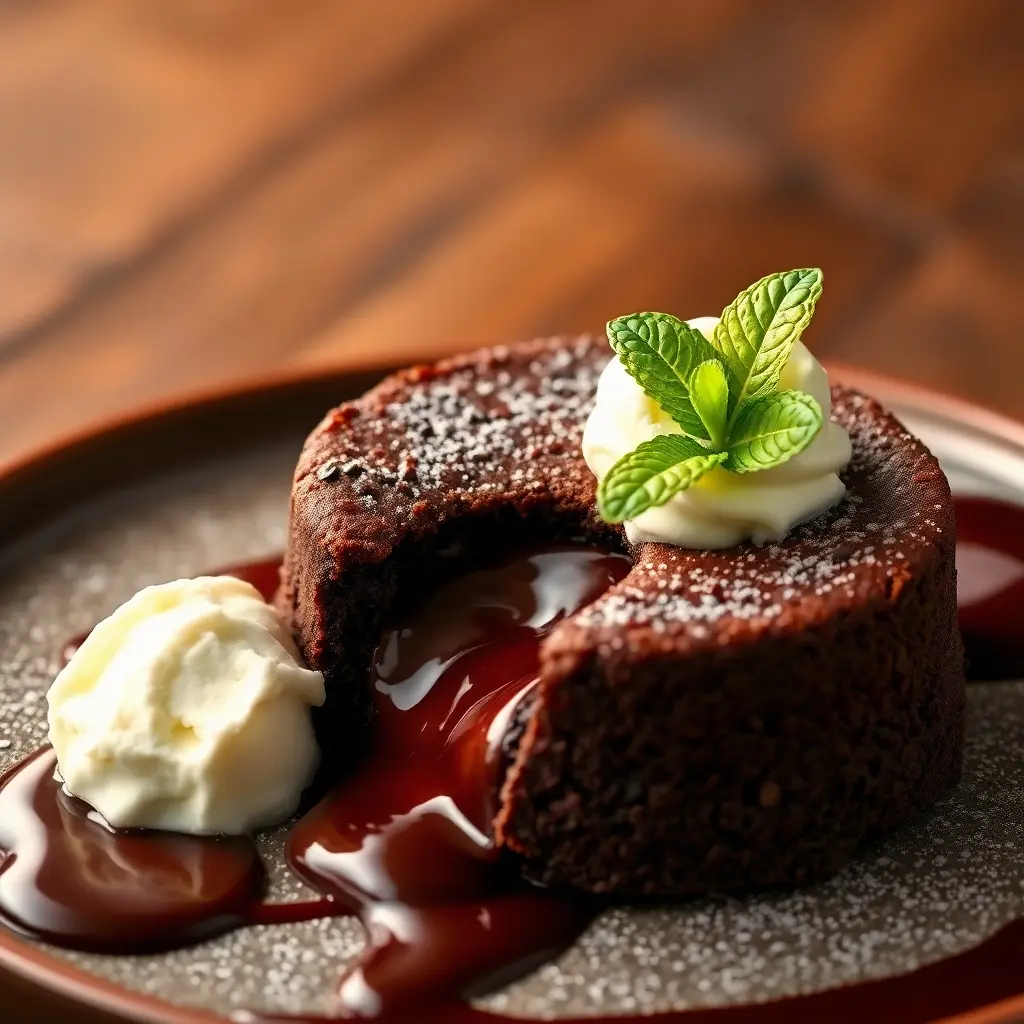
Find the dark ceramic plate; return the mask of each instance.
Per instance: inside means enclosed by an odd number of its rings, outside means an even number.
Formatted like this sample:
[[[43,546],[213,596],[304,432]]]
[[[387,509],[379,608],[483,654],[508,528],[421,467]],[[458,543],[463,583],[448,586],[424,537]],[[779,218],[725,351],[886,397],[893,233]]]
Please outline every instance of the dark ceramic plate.
[[[560,960],[482,1002],[490,1009],[521,1017],[646,1013],[660,1010],[737,1006],[905,973],[975,947],[1024,912],[1024,800],[1024,682],[976,686],[971,692],[965,780],[937,808],[864,856],[827,884],[794,892],[606,912]],[[282,548],[291,470],[302,438],[330,405],[363,391],[372,377],[346,374],[266,385],[200,399],[126,419],[0,471],[0,561],[0,771],[45,740],[45,691],[55,672],[63,640],[88,627],[143,585],[275,553]],[[180,952],[121,958],[63,951],[0,932],[0,1021],[122,1020],[161,1022],[222,1021],[235,1011],[325,1012],[341,968],[363,945],[359,923],[345,919],[249,929]],[[838,377],[861,385],[888,403],[938,453],[956,490],[1024,502],[1024,428],[980,410],[907,387],[840,369]],[[271,870],[273,898],[294,899],[307,894],[283,869],[281,829],[260,841]],[[1024,1012],[1024,996],[992,1007],[950,1006],[972,1022],[1008,1020]],[[1024,992],[1024,980],[1011,982],[988,991]]]

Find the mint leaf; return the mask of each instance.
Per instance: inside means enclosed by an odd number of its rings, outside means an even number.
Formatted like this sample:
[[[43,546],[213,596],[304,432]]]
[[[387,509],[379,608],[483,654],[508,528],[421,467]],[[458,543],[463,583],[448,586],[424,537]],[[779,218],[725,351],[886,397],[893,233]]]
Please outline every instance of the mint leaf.
[[[810,268],[769,275],[742,292],[724,311],[714,334],[714,342],[729,371],[731,379],[731,412],[734,417],[746,404],[776,391],[782,371],[796,342],[811,319],[816,302],[822,291],[822,273],[819,269]]]
[[[724,447],[726,434],[726,423],[728,415],[729,393],[726,372],[722,364],[716,358],[701,363],[694,369],[689,378],[689,391],[692,404],[706,429],[714,449],[719,450]]]
[[[693,369],[701,362],[715,358],[717,354],[701,333],[675,317],[665,313],[643,312],[617,318],[607,323],[607,334],[612,347],[627,370],[647,395],[654,401],[690,436],[709,440],[709,435],[690,398],[688,384]]]
[[[633,451],[616,462],[601,481],[598,491],[598,508],[605,521],[613,523],[635,518],[648,509],[662,505],[676,494],[686,489],[702,476],[725,460],[725,454],[710,452],[696,441],[683,435],[664,434],[642,443]]]
[[[823,417],[821,407],[813,397],[803,392],[789,390],[778,392],[747,403],[740,410],[730,430],[725,468],[736,473],[747,473],[771,468],[785,462],[806,448],[822,427]]]

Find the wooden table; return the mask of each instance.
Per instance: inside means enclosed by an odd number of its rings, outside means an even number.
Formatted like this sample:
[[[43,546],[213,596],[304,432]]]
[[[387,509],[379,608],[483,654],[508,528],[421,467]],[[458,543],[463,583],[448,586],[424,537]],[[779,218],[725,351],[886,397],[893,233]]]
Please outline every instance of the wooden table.
[[[1017,0],[713,0],[364,0],[177,0],[169,4],[130,0],[0,0],[0,458],[107,415],[180,391],[286,369],[423,359],[442,352],[552,332],[598,329],[609,316],[644,307],[690,316],[716,312],[740,288],[767,271],[808,264],[824,267],[827,292],[807,339],[820,354],[936,385],[1024,418],[1021,300],[1024,261],[1024,4]]]

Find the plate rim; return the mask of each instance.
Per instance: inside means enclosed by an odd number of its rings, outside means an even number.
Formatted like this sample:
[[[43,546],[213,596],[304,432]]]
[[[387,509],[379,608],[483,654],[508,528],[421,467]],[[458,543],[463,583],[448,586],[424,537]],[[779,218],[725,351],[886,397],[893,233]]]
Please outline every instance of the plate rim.
[[[278,398],[295,404],[336,387],[339,391],[357,381],[368,383],[396,369],[392,364],[355,361],[343,366],[257,375],[227,383],[190,389],[102,417],[0,461],[0,493],[45,470],[48,464],[62,461],[96,444],[112,444],[145,428],[165,426],[190,413],[226,414],[233,405],[248,402],[266,403]],[[50,954],[46,949],[0,924],[0,968],[32,985],[108,1015],[141,1024],[227,1024],[231,1019],[206,1008],[175,1005],[155,996],[123,987]],[[961,398],[866,369],[828,360],[824,361],[832,379],[877,397],[883,403],[918,409],[1012,445],[1024,454],[1024,423]],[[1006,1024],[1024,1014],[1024,993],[953,1016],[935,1020],[932,1024]]]

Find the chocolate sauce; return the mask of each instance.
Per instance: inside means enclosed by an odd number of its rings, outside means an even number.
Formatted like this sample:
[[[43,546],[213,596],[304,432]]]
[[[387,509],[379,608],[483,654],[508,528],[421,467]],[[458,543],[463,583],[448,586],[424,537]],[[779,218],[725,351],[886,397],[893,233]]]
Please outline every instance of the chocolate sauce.
[[[65,946],[107,952],[129,952],[187,945],[234,928],[247,922],[249,909],[260,896],[264,873],[253,843],[245,837],[201,840],[194,837],[136,831],[114,831],[85,805],[67,795],[55,775],[56,758],[47,747],[0,778],[0,850],[7,852],[0,866],[0,920],[14,928]]]
[[[294,827],[287,850],[290,863],[307,882],[361,914],[371,948],[342,980],[338,1009],[354,1016],[396,1015],[530,969],[571,943],[591,915],[586,901],[561,899],[523,886],[499,859],[489,837],[494,795],[500,780],[502,721],[538,679],[540,638],[564,617],[581,608],[626,574],[631,564],[625,557],[579,547],[538,549],[521,554],[493,569],[473,572],[442,587],[408,619],[386,632],[375,656],[370,678],[376,714],[376,731],[368,765],[338,787]]]
[[[525,886],[497,855],[488,835],[502,764],[500,742],[504,720],[538,678],[540,640],[557,622],[586,605],[629,571],[629,559],[592,548],[544,546],[521,552],[497,566],[461,576],[436,592],[407,620],[385,632],[370,672],[377,726],[369,760],[295,824],[288,846],[289,863],[324,899],[300,904],[261,904],[263,873],[254,845],[247,839],[217,839],[111,830],[87,807],[61,793],[52,753],[44,751],[0,778],[0,845],[10,853],[0,867],[0,918],[21,930],[71,947],[123,951],[187,944],[240,925],[304,919],[348,912],[360,915],[371,939],[368,950],[339,986],[339,1013],[401,1015],[430,1001],[454,1005],[459,994],[506,981],[552,957],[574,939],[593,913],[587,899],[562,899]],[[271,597],[277,582],[277,562],[228,569]],[[70,658],[80,638],[64,651]]]
[[[980,680],[1024,678],[1024,514],[1021,507],[988,499],[963,497],[956,500],[957,534],[958,604],[960,626],[967,654],[969,678]]]
[[[370,673],[377,727],[369,760],[295,824],[286,850],[291,865],[323,898],[299,904],[263,904],[264,875],[254,845],[247,839],[210,839],[143,832],[116,832],[59,787],[52,753],[40,751],[0,779],[0,919],[20,930],[74,948],[120,951],[183,945],[239,926],[349,913],[360,915],[369,936],[368,950],[340,982],[337,1014],[440,1024],[484,1024],[505,1020],[472,1008],[460,998],[510,980],[571,944],[597,907],[589,899],[560,896],[524,885],[496,852],[488,835],[503,764],[499,740],[510,713],[537,681],[540,638],[561,619],[589,602],[628,571],[627,559],[580,546],[523,551],[495,567],[474,572],[447,584],[383,636]],[[934,1020],[1017,994],[1024,947],[1024,922],[1015,922],[975,949],[906,975],[759,1005],[661,1014],[643,1018],[661,1024],[780,1024],[784,1021],[860,1021],[871,1014],[913,1023]],[[1024,632],[1016,623],[1024,602],[1024,510],[997,502],[967,497],[957,501],[960,617],[973,678],[1004,678],[1024,674]],[[251,581],[268,597],[278,583],[276,560],[226,570]],[[299,1017],[270,1019],[318,1022],[331,1018]],[[625,1024],[634,1016],[600,1018]]]

